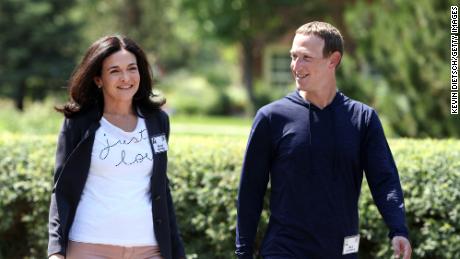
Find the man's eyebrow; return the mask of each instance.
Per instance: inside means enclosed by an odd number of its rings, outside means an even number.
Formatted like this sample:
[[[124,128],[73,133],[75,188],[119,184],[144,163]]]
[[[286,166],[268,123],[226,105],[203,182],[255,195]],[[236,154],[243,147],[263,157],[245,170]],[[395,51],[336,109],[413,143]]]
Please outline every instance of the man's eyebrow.
[[[301,54],[309,58],[313,57],[312,56],[306,52],[304,51],[295,51],[291,50],[290,52],[289,50],[290,55],[297,54]]]

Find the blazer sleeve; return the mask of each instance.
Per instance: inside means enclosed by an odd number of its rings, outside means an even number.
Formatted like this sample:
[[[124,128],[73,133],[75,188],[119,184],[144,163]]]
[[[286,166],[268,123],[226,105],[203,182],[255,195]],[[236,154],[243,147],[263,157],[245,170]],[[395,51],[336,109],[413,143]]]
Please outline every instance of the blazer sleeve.
[[[260,217],[263,207],[263,202],[269,179],[270,162],[271,152],[271,140],[269,118],[260,110],[255,116],[248,142],[243,163],[238,193],[237,208],[236,245],[236,255],[240,258],[253,258],[254,242]]]
[[[170,222],[171,236],[172,246],[173,258],[185,258],[185,252],[182,240],[180,236],[180,232],[177,226],[175,212],[169,186],[169,181],[167,178],[167,193],[168,211]]]
[[[167,185],[166,188],[167,195],[168,211],[168,215],[170,224],[173,258],[185,258],[185,252],[182,240],[180,236],[180,232],[177,225],[175,211],[173,202],[171,192],[169,185],[169,180],[166,175],[166,181]],[[170,127],[169,118],[167,114],[163,112],[163,122],[165,126],[167,140],[169,140]]]
[[[401,236],[408,237],[408,230],[405,221],[405,211],[403,194],[397,168],[390,149],[384,134],[383,128],[376,112],[372,110],[367,123],[367,130],[364,142],[364,146],[363,155],[364,159],[363,163],[366,176],[374,201],[378,209],[390,231],[388,237]]]
[[[63,123],[62,127],[58,136],[57,145],[56,155],[55,160],[54,179],[50,202],[49,215],[48,231],[49,235],[48,252],[48,256],[54,254],[58,254],[65,255],[66,248],[64,242],[63,231],[60,222],[60,218],[58,213],[56,197],[55,191],[56,189],[56,184],[60,176],[60,174],[66,160],[70,154],[73,149],[72,139],[69,128],[70,120],[66,118]]]

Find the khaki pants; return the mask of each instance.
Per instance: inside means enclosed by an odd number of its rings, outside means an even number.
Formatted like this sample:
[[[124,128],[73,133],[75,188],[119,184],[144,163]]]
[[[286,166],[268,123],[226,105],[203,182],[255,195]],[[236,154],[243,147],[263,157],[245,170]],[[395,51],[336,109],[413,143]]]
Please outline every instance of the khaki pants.
[[[127,247],[110,245],[100,244],[83,243],[81,242],[69,241],[67,252],[66,259],[164,259],[160,254],[159,246],[143,246]]]

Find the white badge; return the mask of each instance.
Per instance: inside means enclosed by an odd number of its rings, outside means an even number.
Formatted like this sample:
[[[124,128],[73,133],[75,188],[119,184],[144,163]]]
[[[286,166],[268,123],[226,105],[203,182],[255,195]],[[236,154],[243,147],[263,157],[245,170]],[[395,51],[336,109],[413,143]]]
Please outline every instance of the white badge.
[[[360,235],[358,233],[358,235],[346,237],[344,239],[343,251],[343,255],[354,253],[357,253],[359,248]]]
[[[152,137],[152,142],[154,150],[156,154],[158,153],[165,152],[168,150],[168,146],[165,134],[163,134],[156,136]]]

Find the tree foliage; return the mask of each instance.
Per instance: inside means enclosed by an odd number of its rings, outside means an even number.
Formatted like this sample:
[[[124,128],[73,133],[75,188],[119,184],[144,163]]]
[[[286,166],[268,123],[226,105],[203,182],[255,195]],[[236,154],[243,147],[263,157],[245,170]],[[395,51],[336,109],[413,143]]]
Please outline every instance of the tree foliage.
[[[180,13],[179,0],[139,0],[135,1],[123,0],[118,0],[114,1],[108,0],[95,1],[89,0],[80,0],[77,9],[80,17],[85,17],[86,20],[83,31],[88,44],[100,37],[110,34],[121,34],[129,37],[138,42],[148,55],[149,61],[153,64],[157,65],[163,69],[175,69],[189,65],[189,59],[197,51],[196,48],[200,44],[197,36],[194,32],[194,22],[188,17]]]
[[[250,102],[254,105],[256,102],[256,97],[253,89],[254,61],[256,57],[261,55],[262,48],[265,44],[277,39],[293,28],[297,27],[308,19],[319,16],[326,8],[320,1],[282,0],[225,0],[217,1],[195,0],[182,0],[183,7],[191,13],[201,25],[202,31],[208,35],[212,35],[222,40],[240,45],[242,53],[242,60],[243,82],[246,88]]]
[[[352,92],[351,96],[367,102],[373,106],[382,114],[382,118],[390,125],[396,135],[415,137],[433,137],[460,136],[460,120],[450,114],[449,54],[450,30],[449,12],[450,8],[448,1],[438,1],[424,0],[416,1],[386,0],[370,2],[361,1],[349,6],[345,14],[346,25],[351,39],[354,50],[350,57],[346,57],[343,67],[341,85],[346,91]]]
[[[25,96],[32,96],[36,98],[41,98],[65,84],[64,79],[68,77],[73,66],[75,54],[79,42],[78,31],[79,23],[69,18],[69,12],[75,1],[43,0],[1,0],[0,5],[0,30],[3,34],[0,38],[0,80],[0,94],[15,99],[17,108],[22,109]]]
[[[220,0],[216,1],[196,0],[102,0],[98,1],[84,0],[59,1],[55,0],[2,0],[0,4],[0,48],[0,95],[15,99],[17,108],[22,109],[24,97],[41,98],[57,90],[64,91],[65,82],[78,59],[91,42],[104,35],[116,33],[124,34],[136,40],[146,51],[156,73],[156,78],[165,71],[172,72],[180,67],[212,77],[218,70],[219,80],[228,82],[235,77],[218,56],[225,50],[216,40],[240,46],[242,80],[246,88],[250,103],[258,105],[263,98],[256,93],[253,86],[259,75],[258,67],[265,45],[278,41],[303,23],[314,20],[329,20],[344,33],[346,50],[343,62],[338,70],[338,85],[347,95],[369,104],[377,109],[385,125],[393,136],[430,137],[460,136],[460,120],[449,114],[449,59],[450,55],[449,6],[456,3],[452,0],[444,1],[421,0],[416,2],[398,0],[362,1],[346,1],[332,0],[326,5],[320,1],[282,0]],[[237,57],[230,61],[236,63]]]

